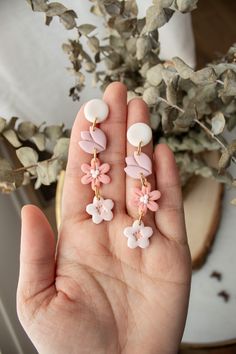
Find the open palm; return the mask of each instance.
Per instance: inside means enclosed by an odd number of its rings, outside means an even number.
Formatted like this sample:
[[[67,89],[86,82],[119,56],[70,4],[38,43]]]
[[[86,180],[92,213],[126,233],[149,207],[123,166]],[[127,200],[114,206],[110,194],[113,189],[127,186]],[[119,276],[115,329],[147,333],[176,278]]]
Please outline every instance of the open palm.
[[[86,205],[91,202],[93,195],[90,187],[81,184],[81,164],[89,161],[89,156],[78,147],[81,130],[87,130],[89,123],[84,119],[82,106],[73,126],[63,193],[62,218],[56,249],[53,233],[43,213],[37,208],[31,205],[25,206],[22,211],[22,223],[21,262],[17,298],[18,315],[22,324],[38,351],[43,354],[78,353],[98,354],[109,353],[155,354],[176,353],[182,336],[187,312],[191,273],[191,263],[185,228],[181,192],[176,164],[172,153],[166,145],[159,144],[154,153],[155,172],[149,181],[161,191],[160,207],[156,215],[152,213],[145,215],[144,222],[155,230],[150,240],[150,246],[146,249],[129,249],[123,233],[124,228],[131,225],[137,214],[136,208],[131,203],[132,189],[140,183],[124,175],[125,155],[133,152],[134,148],[126,142],[127,127],[136,122],[148,122],[148,110],[142,99],[134,99],[127,104],[126,88],[121,83],[113,83],[105,91],[104,98],[110,109],[109,117],[101,126],[108,138],[108,149],[99,155],[102,162],[108,162],[111,166],[111,183],[102,187],[102,195],[106,198],[111,198],[115,203],[113,220],[96,225],[92,223],[90,216],[85,212]],[[142,150],[152,158],[153,152],[151,144]]]

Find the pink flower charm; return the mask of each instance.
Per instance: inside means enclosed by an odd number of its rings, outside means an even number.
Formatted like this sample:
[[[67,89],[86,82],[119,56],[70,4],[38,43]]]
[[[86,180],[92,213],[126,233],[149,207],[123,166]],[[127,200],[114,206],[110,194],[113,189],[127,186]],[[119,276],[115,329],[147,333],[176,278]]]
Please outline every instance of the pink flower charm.
[[[134,248],[138,247],[143,248],[147,248],[149,245],[149,238],[152,236],[153,232],[153,228],[144,226],[143,222],[139,223],[139,220],[135,220],[132,226],[130,227],[126,227],[124,230],[124,234],[128,239],[127,243],[128,247],[133,249]]]
[[[106,163],[101,164],[99,159],[97,158],[91,160],[91,164],[82,164],[81,169],[85,174],[81,179],[82,184],[87,184],[91,183],[92,184],[92,188],[94,191],[95,187],[100,187],[100,183],[106,184],[110,183],[110,177],[106,174],[110,169],[110,164]]]
[[[113,216],[113,212],[111,211],[114,205],[114,202],[110,199],[104,199],[100,197],[100,199],[99,199],[95,196],[93,199],[93,203],[87,205],[86,210],[88,214],[92,216],[92,221],[96,224],[100,224],[103,220],[108,221],[112,220]]]
[[[142,188],[141,189],[137,188],[134,189],[135,196],[134,197],[134,204],[139,206],[139,210],[143,215],[146,214],[147,210],[148,209],[154,212],[158,210],[158,205],[155,201],[159,199],[161,195],[160,191],[157,190],[151,191],[151,187],[150,183],[147,183],[147,186],[142,186]]]

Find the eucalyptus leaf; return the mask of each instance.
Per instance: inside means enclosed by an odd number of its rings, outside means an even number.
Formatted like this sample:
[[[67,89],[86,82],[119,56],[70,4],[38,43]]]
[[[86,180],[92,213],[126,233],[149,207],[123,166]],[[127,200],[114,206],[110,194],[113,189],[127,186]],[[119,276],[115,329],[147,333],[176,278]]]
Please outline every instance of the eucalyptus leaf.
[[[36,172],[38,177],[36,183],[36,189],[40,187],[41,184],[45,185],[49,185],[57,180],[57,177],[60,170],[60,165],[57,160],[49,161],[46,160],[46,161],[39,162],[37,168],[36,167]]]
[[[185,13],[185,12],[189,12],[195,10],[197,7],[198,0],[176,0],[176,2],[178,10]]]
[[[146,75],[147,77],[147,81],[151,84],[149,85],[158,86],[162,81],[162,72],[163,68],[162,64],[158,64],[152,67],[148,70],[147,71]]]
[[[157,104],[160,93],[159,89],[156,87],[149,87],[144,91],[143,96],[143,100],[149,105]]]
[[[32,136],[31,141],[35,144],[39,151],[44,151],[46,147],[46,139],[44,134],[40,132],[38,132]]]
[[[232,199],[230,203],[235,206],[236,206],[236,198]]]
[[[64,124],[60,125],[53,125],[45,127],[44,132],[45,135],[48,139],[54,143],[61,137],[63,132]]]
[[[28,0],[26,1],[30,4],[33,11],[42,12],[48,11],[47,10],[48,6],[47,2],[49,1],[47,0]]]
[[[151,49],[151,43],[149,38],[147,37],[139,37],[136,42],[136,56],[138,60],[142,60],[145,56]]]
[[[192,68],[186,64],[183,60],[178,57],[174,57],[172,60],[176,69],[180,76],[184,79],[189,79],[193,73],[194,72]]]
[[[190,78],[192,82],[193,82],[197,85],[210,84],[208,83],[215,82],[217,78],[215,72],[213,68],[209,67],[199,70],[192,73]]]
[[[168,8],[169,7],[173,4],[174,0],[153,0],[153,4],[157,5],[164,8]]]
[[[14,130],[12,129],[7,129],[2,132],[2,134],[8,141],[13,147],[17,148],[21,146],[22,145],[17,136]]]
[[[38,164],[38,154],[36,151],[29,147],[23,147],[16,150],[16,154],[19,160],[25,168],[26,167]],[[29,169],[29,172],[33,174],[35,173],[35,167],[33,167]]]
[[[6,119],[5,119],[1,117],[0,118],[0,133],[4,130],[7,124]]]
[[[77,14],[72,10],[67,10],[67,11],[60,15],[60,21],[64,26],[67,30],[74,29],[72,28],[76,27],[76,23],[75,19],[77,18]]]
[[[37,129],[37,127],[31,122],[25,121],[27,122],[23,122],[18,125],[18,130],[17,128],[19,138],[24,141],[30,139],[35,133]]]
[[[4,171],[5,170],[12,170],[12,169],[11,165],[9,161],[1,157],[0,158],[0,170]]]
[[[99,41],[97,37],[93,36],[89,38],[88,37],[88,42],[87,42],[90,49],[93,53],[97,53],[99,50]]]
[[[231,156],[228,150],[226,148],[222,153],[222,154],[219,160],[218,165],[219,171],[225,170],[230,164],[231,160]]]
[[[52,17],[55,16],[59,16],[61,15],[67,11],[67,8],[63,5],[60,3],[56,2],[52,2],[48,4],[47,11],[45,12],[46,16]]]
[[[70,139],[65,137],[63,137],[58,140],[54,148],[53,155],[59,158],[59,160],[62,160],[64,164],[65,164],[67,160],[69,147],[69,143]]]
[[[161,27],[166,23],[167,23],[172,16],[174,12],[173,10],[163,8],[158,5],[152,5],[147,9],[146,14],[146,22],[145,26],[143,30],[144,33],[151,32]]]
[[[223,91],[224,95],[229,96],[236,96],[236,73],[231,70],[228,70],[225,77],[224,82],[224,87]]]
[[[217,135],[222,133],[224,129],[225,125],[225,118],[222,112],[217,112],[213,117],[211,120],[211,130],[214,135]]]
[[[80,32],[84,35],[86,35],[86,36],[92,32],[96,29],[96,26],[95,26],[91,24],[83,24],[77,27]]]

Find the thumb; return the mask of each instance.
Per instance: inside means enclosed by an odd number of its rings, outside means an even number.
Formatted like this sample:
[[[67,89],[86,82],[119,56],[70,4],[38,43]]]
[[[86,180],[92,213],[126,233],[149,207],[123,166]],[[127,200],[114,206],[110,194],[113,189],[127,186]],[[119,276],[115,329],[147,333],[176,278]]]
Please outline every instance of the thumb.
[[[20,262],[20,269],[18,287],[18,296],[22,296],[26,300],[50,288],[55,291],[54,285],[55,275],[55,240],[52,229],[47,219],[43,213],[38,207],[31,205],[27,205],[22,208],[21,214],[22,218],[21,239]]]

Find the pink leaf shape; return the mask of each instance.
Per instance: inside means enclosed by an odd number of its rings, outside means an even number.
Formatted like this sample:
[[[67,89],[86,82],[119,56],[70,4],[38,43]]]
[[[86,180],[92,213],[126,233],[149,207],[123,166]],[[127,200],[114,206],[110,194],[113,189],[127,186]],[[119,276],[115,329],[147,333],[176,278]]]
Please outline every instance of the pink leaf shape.
[[[98,179],[101,183],[105,184],[109,184],[111,179],[110,178],[108,175],[103,174],[99,176]]]
[[[127,156],[125,159],[127,165],[135,165],[136,163],[136,162],[133,155],[129,155],[131,156]]]
[[[124,169],[127,174],[131,177],[137,179],[139,179],[142,173],[145,177],[146,177],[150,175],[152,172],[152,164],[151,160],[146,154],[142,153],[138,155],[135,151],[134,154],[130,156],[127,156],[126,159],[127,167]]]
[[[138,166],[128,166],[124,169],[127,174],[128,175],[133,178],[136,179],[140,179],[141,172],[145,177],[146,177],[151,174],[146,170]]]
[[[98,153],[104,150],[101,146],[93,142],[89,141],[80,141],[79,144],[82,149],[83,150],[88,153],[93,154],[94,152],[94,150],[95,148]]]
[[[82,172],[87,173],[89,173],[91,169],[91,166],[85,163],[81,165],[81,168]]]
[[[151,160],[146,154],[142,153],[138,154],[139,153],[134,153],[134,158],[136,161],[138,165],[142,167],[149,172],[150,175],[152,172],[152,164]]]
[[[152,200],[156,200],[160,198],[161,196],[161,195],[160,191],[156,190],[153,191],[149,193],[150,197],[149,199],[152,201]]]
[[[91,183],[92,179],[92,177],[88,175],[84,175],[81,179],[81,183],[83,184],[87,184]]]
[[[157,203],[153,201],[149,201],[147,205],[147,206],[151,211],[156,212],[158,209],[158,204]]]
[[[90,127],[90,133],[93,140],[95,142],[103,148],[104,151],[106,148],[106,143],[107,141],[105,133],[100,129],[99,128],[95,128],[94,131],[92,127]]]
[[[102,163],[104,164],[100,165],[99,169],[102,174],[107,173],[110,169],[110,165],[107,163]]]
[[[81,137],[83,140],[92,141],[92,138],[90,133],[88,132],[90,131],[81,131]]]
[[[102,130],[98,128],[92,129],[94,128],[90,127],[90,131],[83,131],[81,132],[81,136],[82,140],[79,143],[80,147],[86,152],[92,154],[94,153],[94,148],[99,153],[105,150],[106,148],[106,136]]]

